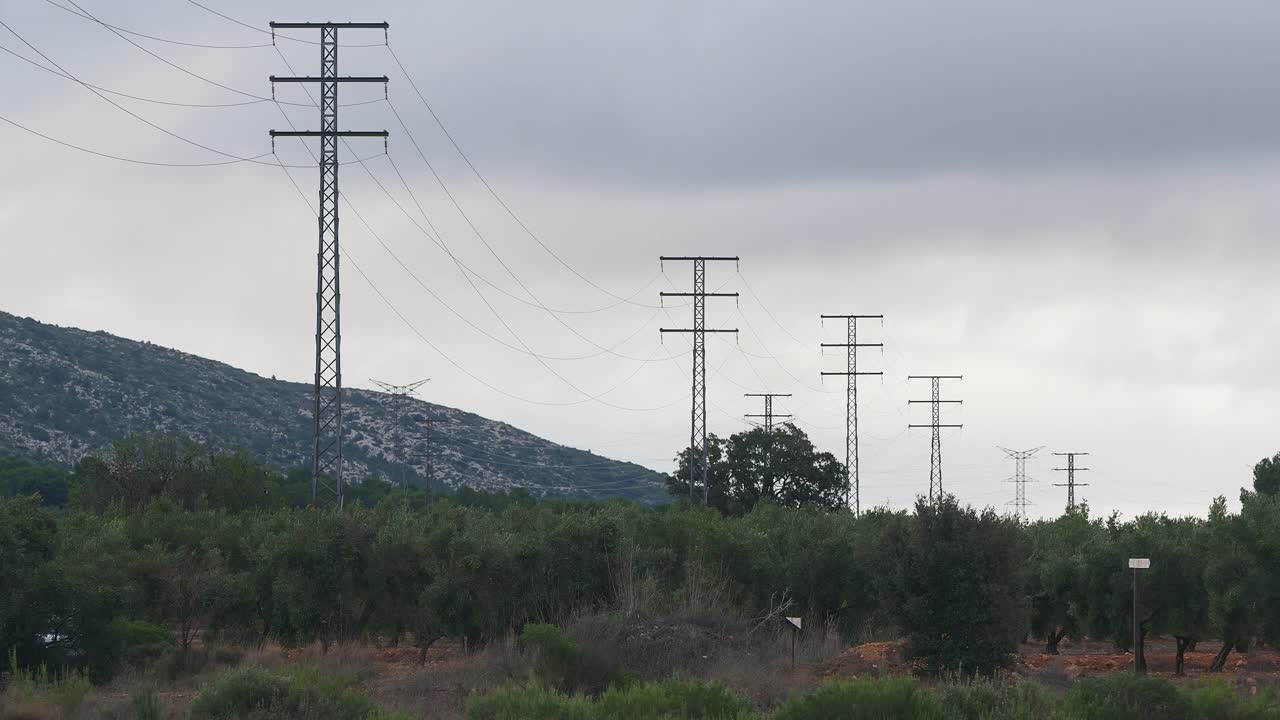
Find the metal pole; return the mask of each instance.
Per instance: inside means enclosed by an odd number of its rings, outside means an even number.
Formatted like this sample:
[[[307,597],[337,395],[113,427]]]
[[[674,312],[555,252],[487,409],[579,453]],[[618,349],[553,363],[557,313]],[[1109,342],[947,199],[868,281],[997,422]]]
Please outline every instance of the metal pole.
[[[1134,654],[1135,658],[1134,663],[1135,674],[1141,674],[1142,672],[1139,661],[1140,653],[1140,645],[1138,613],[1138,568],[1133,568],[1133,622],[1134,644]]]

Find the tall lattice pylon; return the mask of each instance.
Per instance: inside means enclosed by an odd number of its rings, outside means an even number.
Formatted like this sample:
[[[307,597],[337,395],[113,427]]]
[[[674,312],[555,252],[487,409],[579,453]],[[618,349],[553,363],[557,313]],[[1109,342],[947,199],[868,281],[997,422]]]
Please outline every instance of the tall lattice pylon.
[[[700,476],[703,485],[704,505],[709,499],[707,437],[706,418],[705,333],[738,333],[737,329],[706,329],[705,299],[709,297],[738,297],[738,293],[706,292],[706,262],[725,261],[740,262],[737,256],[660,256],[660,262],[673,261],[687,261],[693,264],[693,292],[660,292],[660,298],[673,297],[686,297],[692,299],[693,314],[693,328],[661,328],[660,333],[691,333],[693,337],[691,392],[692,400],[689,454],[689,500],[693,501],[694,485]]]
[[[1067,482],[1053,484],[1058,487],[1067,487],[1068,495],[1066,511],[1070,512],[1076,507],[1075,488],[1079,486],[1088,486],[1088,483],[1076,483],[1075,476],[1076,472],[1090,471],[1090,468],[1076,466],[1076,457],[1090,455],[1086,452],[1060,452],[1053,455],[1067,457],[1067,468],[1054,468],[1055,471],[1065,471],[1067,475]]]
[[[845,319],[847,324],[847,341],[843,343],[821,343],[822,348],[837,347],[846,348],[847,366],[846,371],[821,372],[821,376],[846,376],[846,419],[845,492],[844,502],[856,515],[860,515],[860,493],[857,377],[867,375],[884,375],[879,371],[859,371],[857,364],[857,350],[861,347],[883,347],[883,343],[859,343],[857,337],[857,321],[861,319],[883,319],[883,315],[823,315],[819,319]]]
[[[381,29],[386,33],[389,23],[270,22],[273,32],[278,29],[319,29],[320,76],[283,77],[271,76],[271,82],[316,83],[320,86],[320,129],[312,131],[270,131],[271,138],[284,137],[320,137],[319,173],[320,177],[319,196],[316,309],[316,352],[313,413],[314,449],[312,469],[312,506],[318,505],[319,488],[331,479],[336,508],[341,511],[343,503],[343,396],[341,362],[340,263],[339,228],[338,139],[345,137],[383,137],[388,137],[388,131],[354,131],[338,129],[338,86],[345,83],[388,83],[387,76],[338,76],[338,29]]]
[[[1029,450],[1017,451],[1002,447],[998,448],[1006,453],[1007,457],[1015,461],[1015,475],[1007,480],[1015,483],[1015,499],[1009,503],[1013,505],[1015,514],[1024,521],[1027,517],[1026,507],[1030,503],[1026,498],[1026,483],[1035,481],[1029,480],[1026,474],[1026,461],[1044,448],[1040,446]]]
[[[956,375],[912,375],[907,379],[927,379],[931,381],[931,400],[909,400],[908,404],[931,403],[931,422],[927,424],[909,424],[907,428],[931,428],[931,449],[929,499],[930,503],[938,503],[943,497],[943,484],[941,438],[941,430],[945,428],[962,428],[963,424],[945,424],[941,422],[941,405],[948,403],[960,404],[962,400],[945,400],[941,398],[941,381],[950,379],[959,380],[964,376]]]

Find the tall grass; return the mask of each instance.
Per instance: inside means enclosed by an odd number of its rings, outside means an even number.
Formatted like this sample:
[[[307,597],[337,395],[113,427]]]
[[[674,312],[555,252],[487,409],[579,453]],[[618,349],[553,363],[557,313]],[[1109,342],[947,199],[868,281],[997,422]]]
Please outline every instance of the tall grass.
[[[59,672],[50,671],[44,663],[33,669],[18,666],[16,650],[11,649],[8,654],[8,662],[13,671],[10,686],[6,692],[5,705],[53,706],[68,714],[79,705],[91,688],[91,684],[87,674],[82,670],[72,669]]]

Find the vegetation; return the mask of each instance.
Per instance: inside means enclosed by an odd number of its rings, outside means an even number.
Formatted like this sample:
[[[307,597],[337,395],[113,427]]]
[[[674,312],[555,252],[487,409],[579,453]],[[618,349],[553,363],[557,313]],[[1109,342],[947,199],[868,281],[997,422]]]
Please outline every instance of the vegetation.
[[[771,713],[762,713],[720,685],[678,680],[652,685],[635,685],[610,690],[595,699],[562,694],[536,686],[505,689],[475,698],[468,706],[467,720],[620,720],[670,718],[697,718],[712,720],[1019,720],[1038,717],[1047,720],[1273,720],[1280,717],[1280,708],[1274,695],[1246,697],[1219,683],[1181,688],[1162,680],[1123,675],[1110,678],[1081,680],[1063,698],[1028,683],[948,682],[936,688],[924,688],[911,678],[865,679],[829,682],[793,698]]]
[[[815,507],[834,509],[842,506],[846,489],[844,466],[830,453],[818,452],[804,432],[791,423],[783,423],[769,432],[761,428],[734,434],[727,441],[713,434],[707,440],[707,503],[726,515],[741,516],[764,502],[787,507]],[[677,471],[667,479],[668,492],[676,498],[687,498],[690,488],[690,451],[684,448],[676,457]],[[703,494],[701,477],[695,473],[693,492],[700,498]]]
[[[992,677],[1026,635],[1039,637],[1052,649],[1065,637],[1108,638],[1124,649],[1132,644],[1131,556],[1151,556],[1138,611],[1141,635],[1175,636],[1180,653],[1203,639],[1224,640],[1213,669],[1222,669],[1233,651],[1280,640],[1280,569],[1280,495],[1245,490],[1238,514],[1215,500],[1206,518],[1091,518],[1086,507],[1050,521],[1027,524],[945,500],[918,503],[913,512],[874,510],[858,517],[808,502],[786,508],[766,498],[740,514],[681,503],[650,509],[626,502],[536,502],[525,493],[427,498],[393,490],[339,513],[291,506],[287,482],[243,454],[217,454],[187,443],[149,436],[122,442],[109,454],[84,461],[69,479],[68,504],[54,507],[35,494],[0,499],[0,646],[10,650],[2,663],[31,702],[69,703],[87,679],[102,682],[130,666],[161,678],[213,668],[217,645],[412,644],[421,658],[441,638],[478,646],[516,634],[535,663],[515,679],[537,690],[516,688],[475,701],[472,717],[572,717],[642,717],[640,705],[690,717],[748,717],[755,711],[721,688],[688,680],[645,685],[638,678],[665,679],[671,673],[634,672],[627,662],[556,628],[581,613],[608,610],[618,619],[686,608],[715,608],[751,628],[777,631],[784,615],[805,617],[806,632],[905,638],[907,653],[935,672]],[[1135,680],[1078,682],[1064,701],[992,683],[951,683],[935,691],[874,680],[836,684],[781,705],[777,718],[833,717],[825,708],[853,704],[885,718],[914,707],[922,717],[1016,717],[1013,708],[1039,707],[1038,717],[1105,718],[1142,704],[1174,717],[1223,700],[1215,688],[1178,691]],[[194,707],[198,717],[238,717],[278,711],[380,717],[383,710],[363,702],[350,680],[277,669],[249,668],[206,687]],[[158,699],[139,692],[137,714],[156,712]],[[670,662],[671,669],[695,668],[703,654]],[[1216,717],[1271,717],[1244,707]]]

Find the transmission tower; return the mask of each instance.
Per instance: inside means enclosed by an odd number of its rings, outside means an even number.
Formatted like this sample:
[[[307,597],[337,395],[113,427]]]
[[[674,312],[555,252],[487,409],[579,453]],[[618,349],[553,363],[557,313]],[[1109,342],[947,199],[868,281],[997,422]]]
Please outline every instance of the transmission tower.
[[[1076,507],[1075,496],[1075,487],[1081,487],[1088,486],[1088,483],[1077,483],[1075,480],[1075,473],[1089,470],[1090,468],[1076,467],[1075,460],[1077,456],[1084,456],[1090,454],[1086,452],[1068,452],[1064,453],[1053,453],[1054,455],[1067,457],[1067,467],[1063,468],[1054,468],[1055,471],[1065,471],[1067,474],[1067,483],[1055,483],[1054,485],[1058,487],[1068,487],[1067,513],[1071,511]]]
[[[941,405],[945,403],[960,404],[962,400],[945,400],[940,397],[941,380],[960,380],[964,376],[956,375],[952,376],[944,375],[922,376],[908,376],[908,379],[927,379],[931,381],[931,400],[909,400],[908,404],[931,403],[931,424],[909,424],[908,428],[932,428],[930,481],[929,496],[930,502],[940,502],[943,496],[941,441],[941,429],[946,428],[962,428],[963,424],[942,424],[941,419]]]
[[[1025,520],[1027,516],[1026,507],[1029,503],[1026,498],[1026,484],[1029,480],[1026,475],[1026,460],[1032,457],[1044,447],[1039,447],[1022,451],[1016,451],[1002,447],[998,448],[1007,454],[1005,455],[1015,461],[1015,476],[1006,481],[1011,481],[1015,483],[1015,499],[1008,504],[1013,504],[1016,515]]]
[[[861,347],[883,347],[883,343],[858,343],[857,338],[857,320],[862,319],[883,319],[883,315],[821,315],[820,319],[845,319],[847,323],[847,343],[821,343],[821,347],[846,347],[847,361],[847,370],[842,372],[821,372],[821,376],[846,376],[846,401],[845,506],[850,507],[850,489],[852,489],[852,508],[856,515],[860,515],[860,493],[858,427],[857,377],[863,375],[883,375],[883,372],[857,371],[857,349]]]
[[[397,426],[403,447],[403,427],[405,416],[404,411],[410,407],[407,399],[417,396],[416,390],[428,382],[429,378],[402,385],[397,385],[373,379],[370,380],[390,395],[398,399],[401,406]],[[427,447],[426,459],[427,465],[426,484],[429,489],[432,476],[431,432],[431,416],[429,410],[425,415],[426,419]],[[404,478],[401,478],[401,486],[405,486]]]
[[[764,408],[763,414],[746,414],[743,416],[749,420],[756,419],[763,419],[763,426],[767,433],[771,433],[773,428],[773,422],[774,418],[789,418],[794,417],[790,414],[775,414],[773,411],[773,399],[779,397],[791,397],[791,393],[744,393],[744,397],[756,397],[763,398]]]
[[[338,86],[344,83],[388,83],[387,76],[338,76],[338,29],[389,29],[389,23],[270,22],[271,29],[319,29],[321,76],[281,77],[271,76],[271,82],[316,83],[320,85],[320,129],[311,131],[269,131],[273,140],[278,137],[320,137],[318,235],[316,313],[316,352],[313,417],[314,431],[314,450],[312,472],[312,506],[318,505],[318,489],[324,478],[332,478],[336,509],[341,510],[343,503],[342,392],[340,306],[340,279],[338,160],[337,142],[340,137],[379,137],[388,138],[388,131],[354,131],[338,129]]]
[[[728,261],[739,262],[739,257],[715,256],[660,256],[660,262],[673,261],[690,261],[693,267],[693,292],[660,292],[660,298],[673,297],[692,297],[693,315],[693,328],[661,328],[660,333],[692,333],[693,339],[691,433],[689,459],[690,474],[689,497],[692,502],[694,485],[697,477],[701,476],[704,492],[704,505],[709,499],[706,418],[705,339],[705,333],[738,333],[737,329],[706,329],[705,324],[705,300],[709,297],[738,297],[738,293],[705,292],[706,262]]]

